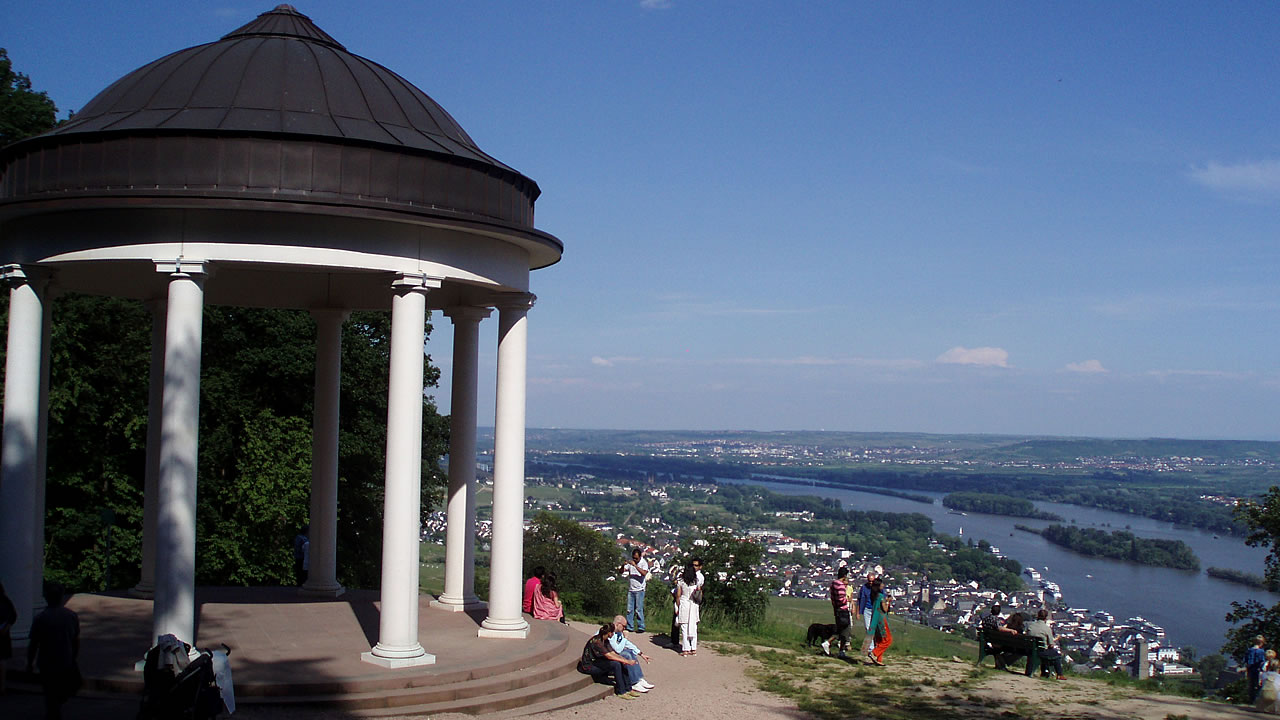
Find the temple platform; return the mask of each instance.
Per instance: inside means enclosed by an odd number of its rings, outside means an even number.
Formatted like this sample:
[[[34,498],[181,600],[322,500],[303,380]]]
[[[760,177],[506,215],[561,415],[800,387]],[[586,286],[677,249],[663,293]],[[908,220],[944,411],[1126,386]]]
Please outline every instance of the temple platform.
[[[586,636],[564,624],[529,619],[530,631],[526,639],[485,639],[476,636],[486,612],[450,612],[429,607],[431,595],[420,596],[419,643],[436,658],[435,664],[388,670],[362,661],[361,654],[376,644],[379,620],[378,593],[353,589],[332,600],[301,596],[296,588],[202,588],[197,588],[197,648],[208,650],[229,646],[238,717],[304,717],[309,709],[330,718],[436,714],[450,712],[476,714],[516,710],[534,713],[590,702],[610,694],[611,688],[575,671]],[[81,627],[80,667],[85,679],[84,689],[66,705],[65,718],[134,718],[143,690],[142,674],[133,668],[152,645],[152,602],[122,593],[76,594],[67,605],[79,615]],[[9,667],[9,696],[0,697],[0,717],[41,717],[38,681],[25,673],[25,648],[16,646]],[[268,712],[296,707],[299,714]]]

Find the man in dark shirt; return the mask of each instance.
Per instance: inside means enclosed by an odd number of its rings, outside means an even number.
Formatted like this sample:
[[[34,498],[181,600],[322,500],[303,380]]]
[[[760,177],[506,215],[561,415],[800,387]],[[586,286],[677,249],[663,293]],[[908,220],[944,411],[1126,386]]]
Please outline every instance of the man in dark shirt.
[[[851,626],[852,622],[847,583],[848,571],[848,566],[841,566],[838,571],[836,580],[831,583],[829,589],[829,597],[832,603],[834,613],[836,634],[821,643],[824,654],[830,655],[830,639],[839,638],[839,649],[838,654],[841,659],[846,658],[846,651],[851,643],[852,633]]]
[[[605,622],[596,635],[589,639],[585,645],[578,666],[579,672],[596,676],[614,675],[615,696],[625,699],[633,699],[639,697],[640,693],[632,689],[628,674],[622,666],[635,665],[640,661],[625,658],[613,651],[608,639],[614,632],[614,624]]]
[[[31,626],[27,656],[27,669],[30,673],[34,667],[38,667],[45,697],[46,715],[47,720],[58,720],[61,716],[62,705],[79,690],[80,676],[77,664],[80,642],[78,615],[64,606],[65,594],[62,586],[56,583],[47,583],[44,592],[47,608],[35,617]]]

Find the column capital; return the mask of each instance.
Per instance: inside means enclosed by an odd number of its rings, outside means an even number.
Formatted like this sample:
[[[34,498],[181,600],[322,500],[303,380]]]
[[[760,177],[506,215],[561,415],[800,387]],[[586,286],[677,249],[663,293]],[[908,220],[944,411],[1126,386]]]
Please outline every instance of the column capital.
[[[212,269],[204,260],[194,259],[189,259],[179,256],[173,260],[163,259],[153,259],[157,273],[181,276],[187,276],[197,280],[202,280],[206,278],[212,273]]]
[[[475,306],[451,306],[443,309],[443,314],[452,320],[455,325],[461,322],[478,322],[489,317],[492,311],[491,308]]]
[[[537,298],[533,293],[523,292],[504,292],[502,293],[495,293],[490,296],[490,300],[492,305],[501,311],[506,310],[522,310],[526,311],[533,308]]]
[[[442,278],[430,276],[423,273],[397,273],[391,284],[394,291],[398,292],[407,291],[416,291],[425,293],[431,290],[438,289],[442,286]]]
[[[37,266],[16,264],[6,264],[0,267],[0,285],[8,289],[26,284],[33,285],[38,291],[43,290],[50,280],[51,275],[49,271]]]

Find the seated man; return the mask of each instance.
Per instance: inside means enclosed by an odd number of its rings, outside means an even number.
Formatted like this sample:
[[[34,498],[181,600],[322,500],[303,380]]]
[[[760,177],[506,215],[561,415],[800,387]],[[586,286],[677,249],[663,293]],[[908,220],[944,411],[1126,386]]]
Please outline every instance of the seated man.
[[[988,614],[981,617],[981,631],[987,638],[987,643],[991,642],[1001,634],[1016,635],[1016,631],[1007,628],[1001,616],[1001,604],[993,603]],[[995,652],[994,656],[997,669],[1003,669],[1005,665],[1001,652]]]
[[[627,626],[626,616],[616,615],[613,621],[614,632],[609,637],[609,643],[613,651],[625,659],[636,661],[633,665],[626,666],[624,670],[628,673],[628,677],[633,689],[643,693],[647,692],[655,686],[643,677],[643,672],[638,660],[643,659],[646,663],[650,661],[650,657],[643,653],[635,644],[625,637],[624,632]]]
[[[640,693],[632,689],[625,666],[638,664],[638,660],[629,660],[622,657],[612,650],[608,638],[614,631],[613,623],[604,623],[596,635],[589,639],[585,645],[578,667],[579,672],[597,677],[613,676],[615,696],[625,699],[632,699],[639,697]]]
[[[1023,631],[1026,636],[1039,638],[1044,642],[1045,648],[1039,653],[1042,664],[1042,674],[1050,677],[1050,668],[1054,669],[1052,677],[1059,679],[1064,679],[1061,650],[1057,647],[1057,641],[1048,622],[1048,611],[1042,608],[1038,611],[1036,620],[1027,623]]]

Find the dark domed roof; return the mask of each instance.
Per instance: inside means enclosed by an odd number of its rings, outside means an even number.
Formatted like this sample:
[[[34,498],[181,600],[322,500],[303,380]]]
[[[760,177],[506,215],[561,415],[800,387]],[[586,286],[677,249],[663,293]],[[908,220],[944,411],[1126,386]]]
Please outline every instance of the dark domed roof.
[[[46,135],[140,131],[197,131],[240,134],[282,134],[329,138],[337,141],[397,147],[448,155],[512,173],[516,172],[480,150],[456,121],[430,97],[389,69],[351,53],[306,17],[288,5],[281,5],[215,42],[175,52],[124,76],[95,97],[71,121]]]
[[[331,216],[356,216],[423,227],[452,228],[505,239],[529,251],[532,269],[557,262],[564,247],[557,238],[534,228],[534,204],[540,193],[537,183],[483,152],[449,114],[424,93],[388,68],[353,54],[294,8],[282,4],[215,42],[175,52],[126,75],[95,97],[71,120],[50,132],[0,148],[0,231],[13,220],[46,212],[130,208],[141,212],[169,208],[229,209]]]

